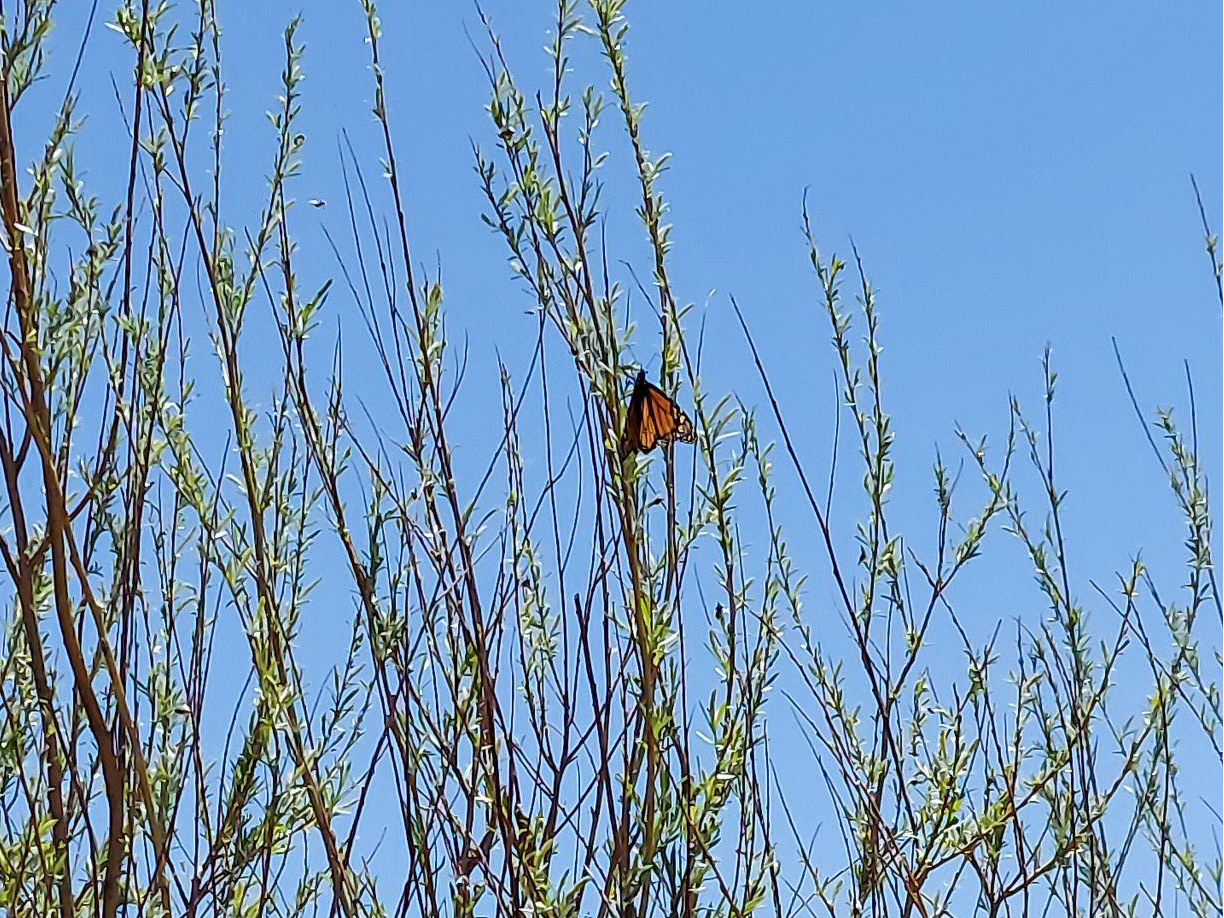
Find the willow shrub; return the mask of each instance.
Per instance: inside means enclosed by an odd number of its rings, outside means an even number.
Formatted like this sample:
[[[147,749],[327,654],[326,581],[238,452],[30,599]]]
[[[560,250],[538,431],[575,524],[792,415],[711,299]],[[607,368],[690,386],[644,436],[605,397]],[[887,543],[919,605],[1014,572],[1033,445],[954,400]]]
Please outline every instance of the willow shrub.
[[[931,517],[903,524],[890,510],[894,437],[884,398],[878,303],[862,268],[821,249],[805,218],[818,307],[827,315],[843,404],[837,435],[851,444],[831,479],[791,445],[796,413],[776,401],[748,319],[735,307],[768,399],[760,416],[701,375],[703,342],[670,278],[667,208],[628,68],[622,1],[561,2],[547,48],[553,78],[521,87],[489,21],[477,42],[488,81],[490,129],[473,151],[486,224],[505,246],[513,289],[533,302],[534,329],[478,399],[503,422],[489,456],[457,458],[453,406],[466,362],[448,335],[441,279],[414,257],[384,78],[389,48],[371,0],[353,8],[367,28],[369,64],[380,150],[341,146],[344,188],[332,281],[301,281],[295,182],[310,146],[299,129],[305,60],[295,21],[285,28],[264,199],[252,223],[225,223],[227,176],[253,152],[222,144],[226,107],[247,102],[225,87],[215,4],[124,3],[107,23],[126,41],[130,69],[105,117],[129,126],[122,156],[73,146],[81,117],[74,87],[99,76],[45,53],[54,3],[25,0],[4,7],[0,183],[8,288],[4,314],[1,538],[6,618],[0,684],[0,906],[9,915],[255,915],[1219,915],[1219,814],[1182,776],[1178,762],[1220,759],[1220,616],[1206,478],[1191,431],[1161,412],[1149,435],[1185,524],[1184,568],[1155,576],[1138,559],[1098,578],[1068,569],[1054,456],[1055,372],[1046,358],[1046,403],[1033,415],[1014,402],[1003,444],[959,435],[971,498],[954,499],[957,476],[937,462]],[[694,407],[695,448],[620,456],[630,344],[660,356],[660,385]],[[967,631],[953,584],[987,565],[984,539],[1008,531],[1040,590],[1027,624]],[[825,550],[810,597],[774,511],[782,499],[810,510],[807,538]],[[825,492],[838,482],[858,493],[856,527],[832,521]],[[641,238],[619,248],[604,227],[615,208],[636,208]],[[630,180],[632,204],[602,192],[609,169]],[[344,375],[356,352],[369,364],[357,388]],[[601,79],[576,87],[572,57]],[[1022,466],[1040,485],[1023,493],[1012,479]],[[92,191],[86,165],[119,195]]]

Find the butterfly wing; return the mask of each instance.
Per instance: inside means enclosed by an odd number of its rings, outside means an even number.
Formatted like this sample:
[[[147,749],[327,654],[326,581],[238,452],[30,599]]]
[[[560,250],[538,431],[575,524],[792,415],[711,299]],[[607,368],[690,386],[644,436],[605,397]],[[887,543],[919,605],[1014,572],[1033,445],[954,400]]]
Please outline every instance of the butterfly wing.
[[[640,425],[637,427],[635,448],[643,452],[649,452],[654,448],[659,438],[658,422],[654,415],[648,398],[643,400]]]
[[[633,430],[634,441],[633,448],[639,451],[648,452],[654,448],[659,437],[659,421],[651,396],[652,386],[641,377],[635,386],[634,401],[638,403],[638,414],[637,423]]]
[[[692,421],[676,402],[660,390],[652,386],[655,403],[657,407],[656,415],[667,417],[666,439],[688,443],[693,443],[696,439],[695,429]],[[658,425],[660,429],[660,439],[664,439],[663,431],[663,425]]]
[[[691,420],[675,402],[661,390],[650,384],[647,397],[648,412],[654,420],[656,439],[660,441],[678,441],[691,443],[695,441],[695,431]]]
[[[640,378],[635,384],[626,415],[625,425],[620,445],[622,455],[626,455],[641,448],[641,432],[645,402],[645,385]]]
[[[624,455],[634,451],[650,452],[657,443],[675,441],[694,442],[696,438],[692,421],[665,392],[645,380],[645,374],[639,372],[627,412],[625,428],[621,441],[621,450]]]

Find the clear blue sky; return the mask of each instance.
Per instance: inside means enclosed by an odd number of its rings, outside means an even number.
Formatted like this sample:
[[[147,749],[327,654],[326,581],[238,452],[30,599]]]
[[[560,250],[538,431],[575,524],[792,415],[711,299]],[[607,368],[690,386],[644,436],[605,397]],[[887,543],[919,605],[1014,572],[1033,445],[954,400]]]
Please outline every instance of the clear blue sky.
[[[643,133],[648,148],[674,154],[662,184],[674,225],[672,271],[678,297],[709,312],[710,386],[760,396],[726,300],[733,293],[747,311],[771,365],[789,367],[777,381],[784,406],[808,415],[812,449],[821,449],[831,425],[831,353],[798,225],[804,188],[822,246],[847,255],[853,237],[879,292],[902,491],[908,469],[923,500],[933,444],[947,442],[955,420],[971,432],[1001,432],[1011,391],[1029,403],[1039,396],[1041,349],[1051,343],[1060,378],[1063,470],[1077,495],[1067,509],[1085,521],[1112,519],[1093,538],[1103,560],[1127,555],[1170,512],[1119,382],[1109,339],[1116,334],[1145,406],[1183,402],[1181,360],[1187,358],[1196,377],[1207,461],[1219,461],[1221,319],[1188,177],[1196,174],[1215,230],[1221,225],[1221,9],[1216,2],[1177,4],[1154,13],[1145,3],[1019,6],[779,3],[750,15],[732,4],[629,3],[630,86],[649,105]],[[512,359],[527,297],[510,279],[502,245],[479,220],[483,203],[472,167],[471,140],[490,147],[486,82],[466,33],[483,48],[475,7],[465,3],[405,3],[382,9],[391,111],[407,185],[408,220],[417,259],[443,265],[451,326],[471,333],[473,373],[492,381],[495,346]],[[377,147],[362,17],[357,3],[268,1],[219,3],[229,95],[228,149],[251,151],[229,165],[227,206],[233,220],[253,216],[263,198],[272,136],[263,113],[274,106],[282,60],[281,28],[295,12],[304,14],[306,164],[296,197],[342,201],[336,138],[346,128],[377,179]],[[534,87],[547,77],[543,46],[554,6],[551,2],[488,2],[519,82]],[[335,272],[318,224],[346,234],[340,207],[295,215],[303,266],[317,265],[316,279]],[[114,99],[108,80],[84,88],[85,141],[112,142]],[[630,186],[613,181],[609,200],[617,243],[641,253]],[[126,79],[129,65],[113,32],[97,31],[85,67]],[[606,82],[593,47],[574,55],[583,76]],[[68,54],[79,9],[62,10],[57,47]],[[104,188],[123,174],[95,161],[89,177]],[[476,405],[470,419],[477,433],[489,418]],[[1126,520],[1118,519],[1117,493],[1128,494]]]
[[[881,298],[887,397],[897,433],[897,512],[930,515],[930,468],[936,444],[955,456],[954,424],[998,439],[1006,429],[1008,394],[1035,409],[1041,395],[1040,355],[1048,341],[1058,370],[1062,474],[1080,597],[1091,602],[1088,577],[1107,580],[1140,549],[1155,564],[1177,565],[1182,551],[1177,513],[1123,391],[1109,340],[1116,335],[1145,410],[1174,403],[1184,417],[1183,357],[1195,375],[1204,462],[1218,471],[1221,457],[1221,317],[1188,175],[1197,175],[1213,228],[1221,228],[1221,8],[1219,3],[839,4],[798,0],[750,5],[639,1],[628,5],[630,82],[636,98],[650,102],[643,131],[649,149],[674,153],[660,188],[672,205],[674,288],[709,316],[706,386],[761,404],[761,392],[726,300],[734,293],[762,341],[783,406],[799,429],[799,446],[822,469],[832,428],[832,354],[798,225],[804,188],[823,247],[847,254],[853,236]],[[495,347],[520,371],[528,355],[527,296],[510,280],[502,245],[478,219],[484,205],[472,170],[471,139],[489,147],[487,85],[464,29],[483,47],[476,10],[468,3],[388,3],[383,15],[391,113],[407,184],[408,220],[418,259],[443,265],[451,328],[471,335],[471,383],[456,422],[460,446],[484,457],[501,408],[493,393]],[[227,195],[234,220],[262,202],[271,135],[263,113],[275,104],[283,22],[304,12],[306,168],[296,196],[341,202],[336,135],[346,127],[376,178],[378,158],[362,19],[357,2],[222,2],[229,89],[229,147],[259,152],[230,166]],[[486,0],[517,76],[526,87],[546,78],[545,38],[553,3]],[[335,271],[318,223],[347,235],[340,206],[295,214],[307,285]],[[976,588],[989,620],[1043,607],[1037,589],[999,596],[985,571]],[[808,518],[797,509],[784,517],[802,568],[823,567]],[[116,35],[97,33],[86,65],[128,75]],[[631,195],[614,183],[608,201],[625,245],[637,248]],[[88,88],[83,110],[113,114],[111,87],[100,81]],[[106,127],[96,114],[84,134],[106,149]],[[594,46],[580,69],[606,86]],[[1019,549],[998,537],[992,546],[1014,558]],[[329,308],[356,320],[338,295]],[[355,361],[347,382],[360,387],[362,369]],[[109,164],[97,161],[94,173],[108,183]]]
[[[1214,227],[1221,225],[1220,6],[1215,3],[1176,4],[1155,15],[1148,4],[859,5],[786,1],[747,15],[738,4],[630,3],[630,77],[635,96],[650,103],[643,132],[649,149],[674,153],[661,189],[670,201],[674,233],[673,279],[681,300],[709,305],[711,354],[725,372],[708,384],[760,396],[726,303],[733,293],[748,311],[771,364],[790,368],[778,381],[782,403],[813,420],[804,426],[820,456],[831,425],[831,355],[799,229],[800,198],[805,187],[821,242],[845,254],[852,236],[879,291],[902,496],[908,481],[923,502],[934,443],[948,445],[954,420],[971,432],[1002,433],[1009,392],[1032,404],[1039,396],[1041,349],[1050,342],[1060,377],[1063,474],[1075,493],[1067,511],[1094,534],[1084,556],[1113,566],[1145,543],[1156,520],[1172,522],[1171,510],[1121,387],[1108,339],[1116,334],[1145,406],[1183,402],[1182,358],[1196,374],[1208,460],[1219,464],[1221,320],[1188,178],[1196,173]],[[382,11],[392,114],[407,179],[410,228],[419,259],[443,264],[452,326],[471,332],[473,379],[493,380],[493,347],[513,358],[526,298],[510,280],[502,246],[478,219],[482,203],[471,165],[470,140],[489,146],[486,83],[464,29],[482,41],[475,9],[467,4],[390,4]],[[307,167],[297,195],[340,201],[335,139],[342,126],[375,158],[369,76],[357,3],[221,3],[228,69],[231,146],[267,151],[271,137],[262,113],[273,104],[283,21],[304,12]],[[520,82],[530,87],[546,77],[545,40],[552,3],[488,3]],[[332,259],[312,219],[343,231],[342,214],[335,208],[296,216],[301,246],[330,272]],[[232,214],[262,197],[265,165],[230,168]],[[625,245],[638,245],[628,192],[609,199]],[[593,47],[581,69],[603,84]],[[489,420],[477,405],[470,414],[475,433]]]

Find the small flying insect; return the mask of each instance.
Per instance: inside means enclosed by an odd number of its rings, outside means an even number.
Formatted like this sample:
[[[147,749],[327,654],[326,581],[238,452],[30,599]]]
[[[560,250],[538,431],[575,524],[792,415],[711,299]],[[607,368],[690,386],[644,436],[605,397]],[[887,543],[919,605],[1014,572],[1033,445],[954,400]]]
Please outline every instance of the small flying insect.
[[[625,428],[621,438],[620,447],[622,456],[636,451],[649,452],[659,443],[679,441],[689,443],[695,442],[696,437],[692,421],[673,399],[656,386],[647,381],[645,371],[641,369],[637,375],[628,407]]]

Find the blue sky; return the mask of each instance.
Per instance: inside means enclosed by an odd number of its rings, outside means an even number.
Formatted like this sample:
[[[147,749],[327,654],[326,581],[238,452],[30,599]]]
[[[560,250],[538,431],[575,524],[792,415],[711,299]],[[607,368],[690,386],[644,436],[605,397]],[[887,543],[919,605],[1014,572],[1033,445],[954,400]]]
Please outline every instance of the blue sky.
[[[1168,405],[1180,399],[1183,357],[1200,379],[1200,414],[1210,424],[1219,414],[1220,318],[1189,180],[1194,172],[1218,230],[1221,188],[1219,6],[1211,3],[1178,4],[1156,16],[1142,4],[1030,4],[1020,8],[884,3],[871,8],[790,1],[751,15],[719,5],[630,3],[630,81],[636,97],[649,103],[643,134],[648,148],[673,155],[662,185],[675,227],[672,269],[679,297],[709,313],[711,347],[734,389],[753,383],[726,302],[731,293],[745,306],[772,362],[807,369],[778,381],[790,405],[826,382],[832,367],[798,222],[804,188],[821,246],[847,255],[853,237],[879,292],[899,440],[922,453],[960,421],[969,431],[998,425],[1008,393],[1037,394],[1041,350],[1049,342],[1061,375],[1063,424],[1083,442],[1065,460],[1087,506],[1103,506],[1112,491],[1150,492],[1150,464],[1118,461],[1139,445],[1108,341],[1116,334],[1143,399]],[[472,168],[471,142],[490,147],[486,82],[467,34],[482,46],[475,7],[458,4],[388,4],[383,16],[391,113],[406,178],[409,226],[418,259],[443,266],[452,324],[470,332],[477,367],[519,330],[524,295],[509,280],[502,245],[479,220],[483,202]],[[228,87],[227,145],[245,155],[229,166],[227,205],[235,219],[253,215],[263,192],[272,139],[264,113],[275,105],[283,23],[296,12],[304,16],[306,162],[297,197],[340,201],[337,132],[346,128],[375,171],[377,152],[362,18],[357,4],[273,2],[220,4]],[[548,76],[543,46],[553,13],[552,3],[487,3],[520,83],[532,87]],[[336,206],[296,214],[300,246],[327,274],[333,260],[318,228],[344,229]],[[92,114],[82,137],[105,145],[115,100],[108,80],[87,84],[80,107]],[[113,32],[95,32],[86,64],[124,79],[129,65]],[[638,246],[630,187],[611,178],[610,210],[624,246]],[[579,80],[605,81],[594,47],[575,54]],[[65,55],[77,33],[68,10],[57,28]],[[1094,480],[1083,473],[1101,452],[1112,458],[1108,474]],[[90,178],[105,185],[122,175],[99,160]]]
[[[1214,226],[1220,226],[1220,7],[1209,3],[1181,4],[1155,15],[1145,4],[1035,4],[1009,8],[889,3],[869,7],[793,2],[749,15],[730,5],[630,4],[630,78],[636,98],[649,102],[644,131],[647,147],[674,154],[662,186],[674,225],[673,279],[680,298],[708,312],[710,353],[725,372],[719,382],[751,399],[758,391],[726,302],[733,293],[748,312],[771,364],[795,369],[778,380],[783,404],[813,419],[803,430],[819,453],[831,427],[831,353],[798,226],[804,188],[822,246],[846,254],[853,236],[879,293],[901,476],[910,470],[923,497],[935,442],[947,444],[955,421],[971,432],[1001,433],[1009,392],[1030,403],[1040,395],[1040,352],[1049,342],[1060,377],[1063,470],[1076,495],[1067,510],[1085,525],[1108,517],[1085,550],[1112,564],[1135,551],[1170,508],[1121,387],[1109,340],[1116,334],[1145,407],[1183,402],[1182,358],[1195,372],[1209,460],[1218,460],[1220,401],[1220,318],[1189,180],[1196,174]],[[472,366],[492,376],[494,347],[506,350],[524,328],[525,296],[509,281],[502,247],[478,219],[482,203],[471,165],[471,140],[490,146],[486,83],[466,33],[481,41],[475,8],[462,4],[401,4],[382,11],[392,116],[407,179],[408,219],[418,259],[443,266],[452,327],[472,333]],[[308,154],[298,196],[339,200],[335,138],[340,127],[376,157],[360,11],[344,3],[279,3],[221,6],[229,75],[230,145],[266,151],[271,141],[263,113],[272,104],[282,22],[295,11],[304,13]],[[519,81],[530,87],[547,77],[544,45],[551,3],[488,3]],[[332,259],[312,221],[344,226],[336,208],[297,216],[301,246],[328,265]],[[609,200],[625,246],[637,246],[629,185],[613,184]],[[230,173],[232,207],[260,200],[265,168]],[[576,55],[581,77],[605,81],[593,48]],[[473,432],[487,420],[473,407]],[[1125,521],[1115,495],[1128,494]]]
[[[931,522],[930,470],[937,446],[955,455],[954,425],[997,439],[1005,432],[1010,393],[1035,410],[1041,395],[1040,357],[1048,342],[1059,374],[1060,469],[1083,599],[1091,577],[1106,581],[1139,551],[1177,580],[1182,538],[1177,513],[1122,388],[1110,342],[1116,336],[1145,412],[1159,404],[1186,407],[1183,358],[1194,375],[1204,462],[1217,471],[1221,456],[1221,316],[1188,175],[1197,176],[1213,229],[1221,229],[1221,9],[1219,3],[1151,4],[835,4],[787,0],[766,5],[630,2],[629,73],[634,96],[649,103],[643,130],[647,147],[674,154],[660,188],[671,204],[673,286],[709,322],[706,385],[763,405],[762,394],[727,302],[732,293],[746,310],[803,453],[823,469],[833,425],[833,354],[799,226],[804,189],[821,246],[848,256],[853,237],[881,300],[887,405],[897,430],[897,512]],[[510,278],[502,246],[478,218],[484,207],[472,168],[471,141],[491,146],[486,81],[467,33],[483,48],[476,10],[467,3],[418,3],[383,10],[390,103],[417,259],[442,265],[452,331],[471,336],[471,384],[455,420],[459,450],[484,457],[500,419],[494,353],[522,370],[531,351],[527,296]],[[345,128],[376,179],[378,157],[362,19],[357,2],[219,3],[229,87],[227,145],[253,153],[234,161],[226,180],[231,219],[250,219],[262,198],[272,136],[263,113],[275,104],[283,22],[304,13],[306,166],[296,196],[332,202],[294,215],[307,287],[336,271],[320,226],[345,235],[336,143]],[[543,46],[554,10],[550,2],[486,3],[520,83],[533,87],[548,76]],[[988,588],[1004,562],[968,591],[990,620],[1042,607],[1037,591],[1000,595]],[[87,85],[81,108],[95,114],[82,133],[95,150],[106,150],[114,102],[108,82]],[[641,257],[629,185],[611,178],[607,201],[621,246]],[[800,567],[819,569],[821,551],[803,511],[783,509]],[[125,79],[129,65],[113,32],[96,33],[86,65]],[[579,77],[607,83],[592,45],[579,53]],[[91,170],[104,187],[123,178],[97,156]],[[335,296],[330,307],[342,322],[357,317]],[[991,545],[1015,561],[1018,549],[997,536]],[[354,360],[348,382],[361,388],[363,368]],[[658,363],[643,340],[641,360]]]

